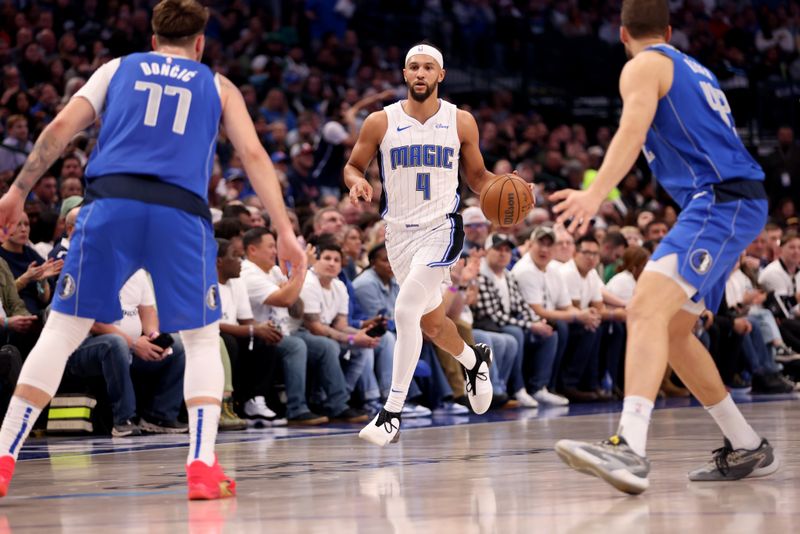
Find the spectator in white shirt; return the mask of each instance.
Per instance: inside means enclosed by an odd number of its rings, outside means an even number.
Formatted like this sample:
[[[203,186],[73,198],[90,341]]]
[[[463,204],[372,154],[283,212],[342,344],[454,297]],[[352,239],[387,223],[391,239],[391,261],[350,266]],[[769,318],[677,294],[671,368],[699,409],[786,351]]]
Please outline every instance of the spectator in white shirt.
[[[629,246],[622,255],[622,262],[617,271],[617,274],[610,279],[606,287],[609,292],[621,300],[627,305],[633,296],[637,281],[643,270],[650,256],[649,252],[642,247],[636,246]]]
[[[570,261],[574,257],[575,251],[575,240],[571,233],[566,230],[563,225],[554,225],[555,239],[552,261],[556,265],[564,264]]]
[[[800,235],[789,232],[782,237],[780,243],[780,257],[765,267],[759,276],[758,283],[765,291],[774,293],[776,300],[781,306],[781,315],[776,314],[783,339],[796,352],[800,352],[800,308],[797,304],[800,297]]]
[[[296,338],[302,340],[307,350],[289,355],[283,359],[284,377],[287,396],[287,416],[289,424],[314,425],[328,422],[328,417],[315,414],[307,406],[306,389],[307,371],[314,377],[325,394],[320,406],[325,413],[335,419],[346,419],[349,397],[339,361],[339,345],[327,337],[313,335],[306,331],[293,331],[289,308],[302,308],[301,292],[306,272],[294,270],[287,280],[277,265],[277,244],[274,234],[264,228],[254,228],[244,234],[243,243],[247,259],[242,264],[241,278],[244,280],[255,320],[259,322],[272,321],[280,326],[285,339]]]
[[[318,258],[313,268],[306,277],[301,295],[304,306],[304,325],[311,334],[330,338],[339,343],[342,348],[345,376],[348,392],[353,393],[363,373],[371,373],[374,377],[374,348],[380,343],[380,338],[373,338],[366,333],[367,328],[357,329],[348,325],[349,298],[345,284],[337,278],[342,268],[343,257],[340,246],[331,241],[323,240],[318,247],[317,254]],[[372,380],[375,384],[374,391],[370,390],[363,392],[365,404],[379,399],[380,395],[376,380]]]

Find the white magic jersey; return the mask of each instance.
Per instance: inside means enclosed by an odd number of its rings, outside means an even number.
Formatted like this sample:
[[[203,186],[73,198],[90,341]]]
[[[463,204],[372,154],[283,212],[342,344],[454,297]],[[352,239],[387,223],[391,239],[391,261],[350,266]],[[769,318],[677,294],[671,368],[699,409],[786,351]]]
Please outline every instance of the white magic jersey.
[[[448,214],[455,213],[459,205],[458,187],[459,183],[458,164],[460,153],[460,143],[457,128],[457,106],[440,99],[438,112],[423,124],[406,114],[399,101],[384,108],[388,119],[387,130],[379,148],[378,160],[384,192],[381,198],[381,214],[388,223],[414,227],[444,219]]]

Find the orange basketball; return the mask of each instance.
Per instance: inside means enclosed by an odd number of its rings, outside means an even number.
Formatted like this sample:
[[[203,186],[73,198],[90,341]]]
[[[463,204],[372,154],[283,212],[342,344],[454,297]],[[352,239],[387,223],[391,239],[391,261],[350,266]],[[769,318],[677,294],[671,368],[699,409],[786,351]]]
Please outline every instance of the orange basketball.
[[[486,184],[480,194],[480,206],[486,217],[495,225],[502,227],[512,226],[523,221],[528,212],[533,208],[535,201],[528,184],[519,176],[512,174],[505,174],[499,176],[494,180]]]

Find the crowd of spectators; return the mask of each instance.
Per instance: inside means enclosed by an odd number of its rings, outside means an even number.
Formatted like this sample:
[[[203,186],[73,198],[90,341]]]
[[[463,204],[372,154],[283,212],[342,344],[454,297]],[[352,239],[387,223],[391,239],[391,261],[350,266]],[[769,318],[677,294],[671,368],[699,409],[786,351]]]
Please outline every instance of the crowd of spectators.
[[[396,2],[238,0],[212,3],[204,62],[239,85],[258,132],[273,161],[296,232],[307,248],[312,268],[304,278],[277,269],[275,242],[269,222],[224,131],[220,132],[208,194],[219,245],[218,270],[223,313],[221,345],[226,374],[222,427],[233,431],[250,425],[324,424],[331,420],[362,421],[378,409],[390,389],[397,285],[386,256],[377,202],[352,206],[342,188],[341,170],[366,115],[405,95],[401,71],[403,50],[423,36],[443,47],[447,66],[484,68],[499,75],[523,70],[527,80],[569,87],[582,66],[552,59],[579,46],[587,62],[586,46],[609,60],[606,75],[614,81],[625,56],[616,42],[619,2],[435,0]],[[678,210],[660,191],[641,161],[602,205],[589,236],[576,239],[553,222],[547,193],[566,187],[586,187],[595,177],[613,132],[613,125],[580,119],[552,120],[547,110],[528,107],[525,92],[450,93],[445,79],[441,94],[475,115],[480,128],[480,147],[488,168],[496,173],[516,171],[535,186],[537,206],[517,228],[492,228],[476,206],[475,194],[462,190],[466,238],[463,258],[453,267],[453,284],[443,288],[447,310],[466,340],[492,345],[497,362],[492,371],[496,408],[592,402],[621,395],[624,377],[625,307],[648,255],[677,219]],[[52,1],[0,7],[0,129],[0,191],[6,191],[39,133],[99,65],[113,57],[149,48],[149,2]],[[723,307],[705,312],[696,334],[711,348],[728,386],[775,394],[793,389],[800,342],[797,300],[800,259],[796,205],[800,200],[800,153],[791,124],[774,129],[775,147],[762,145],[759,155],[767,175],[772,219],[733,274]],[[22,360],[38,337],[80,208],[86,166],[100,123],[75,138],[38,184],[25,205],[26,216],[0,246],[0,293],[5,347],[0,349],[1,393],[7,399]],[[96,324],[90,337],[69,361],[68,375],[78,380],[101,376],[113,413],[113,434],[186,431],[179,417],[183,354],[178,336],[165,347],[159,339],[155,302],[145,272],[139,272],[119,295],[126,316],[119,325]],[[745,127],[753,116],[751,91],[759,81],[800,77],[800,3],[758,3],[673,0],[674,45],[699,57],[718,75]],[[458,363],[426,341],[403,417],[465,414],[464,384]],[[666,396],[688,394],[668,371],[661,389]],[[385,32],[371,23],[378,14],[398,32]],[[366,174],[380,192],[376,161]],[[594,86],[612,95],[614,82]]]

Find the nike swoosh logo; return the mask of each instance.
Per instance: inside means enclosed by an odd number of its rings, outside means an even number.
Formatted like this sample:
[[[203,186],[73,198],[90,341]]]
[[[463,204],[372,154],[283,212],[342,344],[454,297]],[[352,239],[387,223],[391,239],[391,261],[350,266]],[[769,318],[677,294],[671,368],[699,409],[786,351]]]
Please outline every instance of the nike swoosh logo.
[[[705,191],[703,191],[696,194],[692,197],[693,200],[701,197],[706,195],[708,193]]]
[[[405,130],[411,127],[411,125],[410,125],[403,127],[397,126],[397,132],[400,132]]]

